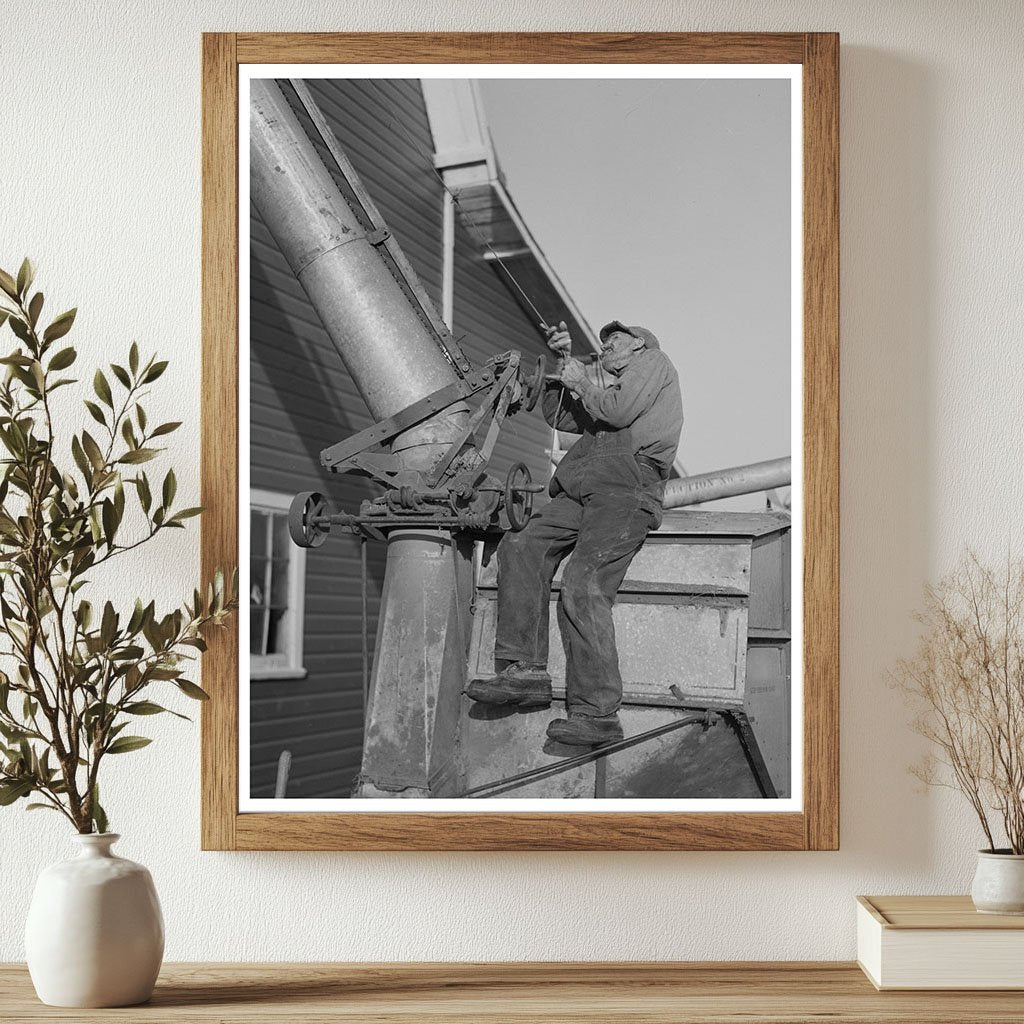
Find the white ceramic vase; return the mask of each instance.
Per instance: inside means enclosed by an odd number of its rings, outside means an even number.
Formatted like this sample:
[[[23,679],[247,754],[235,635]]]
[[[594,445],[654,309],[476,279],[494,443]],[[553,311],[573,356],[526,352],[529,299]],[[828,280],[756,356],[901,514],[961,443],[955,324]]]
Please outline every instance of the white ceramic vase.
[[[114,855],[110,848],[120,837],[114,833],[73,836],[82,849],[77,857],[49,866],[40,874],[31,903],[26,928],[26,954],[28,966],[38,997],[44,1004],[67,1007],[114,1007],[138,1004],[150,998],[162,963],[164,936],[162,914],[151,876],[145,867]]]
[[[979,851],[977,869],[971,891],[972,898],[976,909],[982,913],[1024,915],[1024,855],[1017,855],[1007,851]]]

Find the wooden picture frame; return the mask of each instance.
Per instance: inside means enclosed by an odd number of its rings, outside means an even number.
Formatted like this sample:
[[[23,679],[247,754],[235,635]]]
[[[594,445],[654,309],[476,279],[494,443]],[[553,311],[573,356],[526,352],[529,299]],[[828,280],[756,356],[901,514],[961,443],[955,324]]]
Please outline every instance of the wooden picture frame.
[[[203,660],[203,685],[212,695],[202,714],[202,848],[214,850],[834,850],[839,843],[838,698],[839,657],[838,118],[838,35],[829,33],[735,34],[217,34],[203,35],[202,446],[202,572],[209,579],[215,567],[238,563],[238,67],[242,64],[325,63],[666,63],[801,64],[803,89],[804,558],[802,811],[778,813],[304,813],[238,812],[239,741],[238,640],[234,629],[214,638]]]

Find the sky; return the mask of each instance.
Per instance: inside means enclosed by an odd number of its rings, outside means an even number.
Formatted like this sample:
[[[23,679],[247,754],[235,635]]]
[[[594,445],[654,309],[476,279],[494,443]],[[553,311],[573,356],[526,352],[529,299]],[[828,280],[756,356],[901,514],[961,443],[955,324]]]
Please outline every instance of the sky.
[[[508,189],[532,232],[583,315],[595,330],[613,318],[652,329],[680,372],[685,417],[680,456],[690,475],[791,454],[790,181],[790,83],[786,80],[645,79],[491,79],[480,82],[485,113]],[[763,508],[760,497],[730,502],[730,507]]]

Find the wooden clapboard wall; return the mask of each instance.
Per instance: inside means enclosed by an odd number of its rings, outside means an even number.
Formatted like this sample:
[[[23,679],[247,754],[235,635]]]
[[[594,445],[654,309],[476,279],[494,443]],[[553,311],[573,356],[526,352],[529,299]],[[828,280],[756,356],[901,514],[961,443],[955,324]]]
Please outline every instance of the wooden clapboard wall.
[[[319,464],[320,449],[370,425],[371,417],[308,300],[254,209],[251,214],[251,262],[250,457],[251,487],[292,495],[301,490],[320,490],[341,507],[352,511],[374,490],[366,481],[324,473]],[[335,534],[322,547],[308,551],[306,567],[304,653],[305,678],[254,680],[251,684],[251,796],[272,797],[278,757],[285,748],[293,755],[288,797],[347,797],[360,765],[362,726],[361,604],[358,542],[351,535]],[[433,299],[440,306],[442,270],[442,188],[428,161],[434,147],[418,81],[316,80],[309,83],[320,108]],[[481,258],[476,241],[456,219],[454,332],[475,364],[511,347],[537,355],[545,350],[537,326],[528,320],[494,270]],[[503,476],[513,461],[526,461],[536,478],[546,479],[549,432],[538,412],[518,415],[503,432],[492,461],[493,472]],[[372,647],[384,562],[383,546],[369,544],[369,641]],[[330,158],[321,146],[321,156],[331,168]]]

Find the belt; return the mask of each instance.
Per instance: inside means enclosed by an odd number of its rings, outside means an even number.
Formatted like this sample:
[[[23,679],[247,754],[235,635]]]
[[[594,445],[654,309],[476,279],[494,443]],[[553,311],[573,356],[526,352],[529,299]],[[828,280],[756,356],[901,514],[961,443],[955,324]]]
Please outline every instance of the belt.
[[[657,473],[661,479],[667,479],[668,473],[667,468],[657,461],[647,456],[641,455],[636,455],[635,458],[638,463],[651,469]]]

